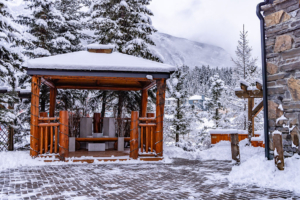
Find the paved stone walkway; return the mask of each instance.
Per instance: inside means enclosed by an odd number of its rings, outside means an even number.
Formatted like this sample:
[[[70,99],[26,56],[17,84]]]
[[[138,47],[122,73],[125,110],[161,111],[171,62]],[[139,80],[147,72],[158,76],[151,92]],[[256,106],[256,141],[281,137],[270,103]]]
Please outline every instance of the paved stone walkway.
[[[247,199],[280,199],[285,198],[296,199],[300,199],[300,197],[288,191],[281,191],[269,189],[263,189],[253,186],[240,186],[230,185],[224,177],[231,171],[231,162],[225,161],[195,161],[180,159],[175,159],[172,164],[118,164],[96,165],[91,164],[73,165],[52,166],[30,167],[6,170],[0,173],[0,199],[152,199]]]

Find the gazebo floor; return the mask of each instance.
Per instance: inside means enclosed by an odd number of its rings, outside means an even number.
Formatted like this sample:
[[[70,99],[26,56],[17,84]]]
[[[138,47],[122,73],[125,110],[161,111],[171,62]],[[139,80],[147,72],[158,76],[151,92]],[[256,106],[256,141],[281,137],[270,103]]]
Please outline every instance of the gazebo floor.
[[[105,151],[99,152],[89,152],[88,150],[84,149],[79,150],[74,152],[69,152],[69,156],[65,158],[65,162],[70,162],[93,163],[96,161],[102,161],[106,162],[111,161],[126,161],[133,160],[129,158],[129,152],[130,152],[129,148],[124,150],[126,151],[119,151],[111,149]],[[40,158],[45,162],[56,162],[60,161],[59,159],[59,155],[57,154],[43,154],[38,156],[38,158]],[[161,157],[156,157],[148,155],[139,155],[139,160],[144,161],[160,161],[164,159]]]

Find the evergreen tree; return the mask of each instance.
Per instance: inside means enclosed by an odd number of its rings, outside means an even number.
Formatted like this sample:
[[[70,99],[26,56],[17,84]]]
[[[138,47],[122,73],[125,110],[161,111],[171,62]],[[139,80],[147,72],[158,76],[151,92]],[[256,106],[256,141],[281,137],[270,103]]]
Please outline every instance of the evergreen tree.
[[[212,84],[210,90],[210,99],[207,101],[206,105],[209,109],[210,118],[214,121],[215,127],[220,127],[220,120],[222,119],[222,115],[220,112],[224,107],[223,103],[222,94],[224,90],[224,81],[222,81],[219,77],[219,75],[214,75],[211,79]]]
[[[89,37],[88,36],[80,32],[83,29],[83,25],[81,21],[82,14],[78,12],[82,7],[79,0],[73,1],[75,0],[61,0],[56,2],[56,6],[57,10],[61,12],[62,16],[63,22],[59,27],[57,37],[53,42],[53,46],[56,48],[54,48],[50,51],[52,55],[59,54],[67,53],[77,51],[83,50],[83,47],[81,43],[80,39],[86,39]]]
[[[236,66],[234,70],[235,74],[235,79],[238,81],[243,79],[244,80],[250,82],[251,82],[257,77],[253,77],[253,76],[257,71],[257,64],[256,66],[257,59],[252,58],[251,51],[252,53],[252,49],[249,45],[249,42],[247,38],[248,34],[248,31],[245,31],[245,27],[243,24],[243,30],[240,34],[240,39],[238,42],[238,44],[236,52],[236,59],[232,59],[232,60]]]
[[[15,129],[15,136],[20,135],[20,131],[22,127],[22,123],[20,128],[15,125],[19,125],[18,121],[19,115],[18,117],[19,112],[14,105],[20,101],[15,90],[18,85],[19,78],[25,72],[20,68],[23,61],[23,56],[21,52],[23,47],[29,45],[29,43],[21,34],[20,27],[12,21],[14,20],[6,0],[0,0],[0,85],[5,87],[10,91],[4,94],[0,94],[0,119],[1,129],[5,129],[8,130],[8,126]]]
[[[151,17],[154,14],[146,6],[150,4],[150,0],[95,0],[91,6],[90,10],[91,14],[91,18],[90,25],[91,29],[95,31],[95,43],[106,44],[115,44],[118,51],[124,53],[160,62],[162,61],[161,57],[151,46],[155,45],[150,36],[157,30],[152,25]]]
[[[188,98],[188,94],[187,90],[184,86],[186,79],[187,73],[183,71],[185,70],[181,67],[176,70],[171,76],[169,80],[167,81],[167,85],[168,97],[174,98],[176,101],[176,105],[174,108],[172,107],[168,108],[174,110],[170,113],[174,113],[174,118],[171,119],[172,128],[171,131],[174,136],[175,134],[175,141],[179,143],[179,136],[182,135],[188,134],[190,130],[190,118],[187,113],[191,110],[190,105],[186,102]],[[165,110],[169,113],[171,111]]]
[[[54,50],[57,46],[57,44],[61,42],[58,32],[64,24],[64,19],[60,11],[56,9],[54,2],[51,0],[26,0],[28,4],[26,9],[30,9],[32,14],[27,15],[23,15],[19,16],[18,23],[28,26],[28,31],[31,35],[31,39],[34,46],[33,48],[29,48],[26,52],[31,58],[35,58],[49,56],[55,54]]]
[[[236,52],[236,59],[232,59],[235,65],[234,72],[234,76],[233,78],[236,83],[236,87],[240,88],[240,80],[244,80],[250,83],[253,83],[255,79],[256,79],[258,74],[257,69],[257,64],[256,66],[257,59],[252,58],[252,49],[249,45],[249,42],[247,38],[248,36],[248,31],[245,31],[245,27],[243,24],[243,30],[240,34],[240,39],[238,42],[238,44]],[[240,124],[243,124],[241,128],[245,130],[247,129],[247,101],[246,101],[242,99],[236,99],[236,101],[232,102],[233,106],[237,108],[239,107],[241,109],[237,109],[237,118],[234,120]]]

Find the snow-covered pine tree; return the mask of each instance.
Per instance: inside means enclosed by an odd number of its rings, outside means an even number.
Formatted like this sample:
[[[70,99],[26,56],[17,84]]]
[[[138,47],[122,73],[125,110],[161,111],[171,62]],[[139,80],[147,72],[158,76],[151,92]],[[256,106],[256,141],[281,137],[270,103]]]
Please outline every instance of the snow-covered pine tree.
[[[257,64],[256,66],[257,59],[253,58],[252,57],[252,47],[249,46],[249,40],[247,39],[248,35],[248,31],[245,31],[245,27],[243,24],[243,30],[240,34],[240,39],[238,42],[238,44],[236,52],[236,59],[231,58],[235,65],[234,72],[235,77],[233,78],[237,79],[234,81],[244,80],[248,82],[252,82],[252,81],[257,78],[252,76],[257,72]]]
[[[81,32],[82,28],[83,30],[83,25],[81,21],[82,14],[79,12],[82,6],[81,7],[81,2],[79,0],[73,1],[75,0],[58,0],[60,1],[56,1],[56,6],[57,10],[61,12],[63,21],[64,23],[61,24],[59,28],[56,39],[54,39],[53,43],[55,48],[54,48],[49,52],[53,55],[66,53],[83,50],[83,46],[80,39],[86,39],[89,37]]]
[[[162,62],[162,56],[152,48],[152,45],[155,45],[150,36],[157,30],[152,25],[151,17],[153,14],[150,9],[147,8],[151,0],[95,0],[90,7],[91,17],[90,25],[91,29],[95,31],[95,43],[106,44],[115,44],[117,51],[155,61]]]
[[[48,56],[55,54],[54,50],[56,46],[56,44],[60,42],[59,32],[60,28],[64,26],[65,21],[60,11],[56,9],[55,5],[53,0],[27,0],[27,9],[31,9],[31,14],[20,15],[17,22],[28,27],[28,33],[30,33],[32,42],[35,47],[27,49],[26,54],[32,58],[36,58]]]
[[[184,85],[186,81],[186,79],[187,73],[185,72],[184,71],[183,67],[180,67],[172,74],[170,78],[167,82],[167,91],[168,97],[173,98],[176,100],[176,105],[173,109],[172,107],[169,108],[174,110],[170,112],[175,116],[170,120],[172,127],[171,131],[174,136],[175,134],[175,141],[179,143],[179,136],[188,134],[190,130],[190,119],[188,115],[188,114],[190,110],[190,106],[187,101],[188,97],[188,92]]]
[[[248,35],[248,31],[245,31],[245,27],[243,24],[243,30],[240,34],[240,39],[238,42],[238,44],[236,52],[236,59],[232,59],[235,65],[235,67],[233,71],[233,82],[237,83],[236,84],[235,87],[240,87],[240,80],[244,80],[250,83],[251,84],[253,84],[255,79],[257,79],[258,70],[257,69],[257,64],[256,66],[257,59],[253,58],[252,57],[252,49],[249,45],[249,40],[247,39]],[[238,99],[237,97],[236,101],[230,102],[232,103],[232,107],[234,107],[236,112],[235,111],[236,118],[233,120],[240,126],[236,128],[241,128],[245,130],[247,129],[247,103],[248,102],[243,99]]]
[[[220,112],[220,110],[224,109],[223,101],[222,97],[223,95],[222,94],[224,90],[224,81],[219,78],[219,75],[214,75],[211,79],[212,84],[210,90],[210,99],[207,100],[206,105],[209,109],[209,116],[211,120],[213,120],[214,123],[216,128],[220,127],[220,120],[222,119],[222,115]]]
[[[28,40],[27,42],[21,34],[20,27],[16,24],[14,22],[13,16],[10,10],[9,5],[6,0],[0,0],[0,85],[6,87],[10,92],[0,95],[0,125],[7,128],[11,127],[15,129],[15,136],[20,135],[21,128],[14,126],[19,124],[17,120],[18,114],[17,110],[13,103],[18,103],[19,99],[14,89],[18,86],[18,77],[22,75],[24,72],[20,67],[23,60],[23,56],[21,52],[23,46],[29,45]]]

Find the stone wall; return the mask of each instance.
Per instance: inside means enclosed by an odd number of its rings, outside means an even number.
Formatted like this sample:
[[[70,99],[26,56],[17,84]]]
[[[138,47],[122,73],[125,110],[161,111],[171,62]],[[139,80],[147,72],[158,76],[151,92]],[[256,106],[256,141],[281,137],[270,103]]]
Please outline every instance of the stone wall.
[[[300,152],[299,145],[300,103],[300,13],[299,0],[277,0],[271,5],[264,6],[262,9],[264,11],[266,35],[266,49],[268,80],[268,94],[269,116],[269,132],[271,133],[275,130],[280,130],[283,134],[283,142],[285,154],[286,156],[290,156],[297,152]],[[272,138],[270,134],[270,145],[271,155],[273,152]],[[283,120],[276,120],[279,118],[284,115],[287,119]],[[282,110],[280,105],[282,105]]]

